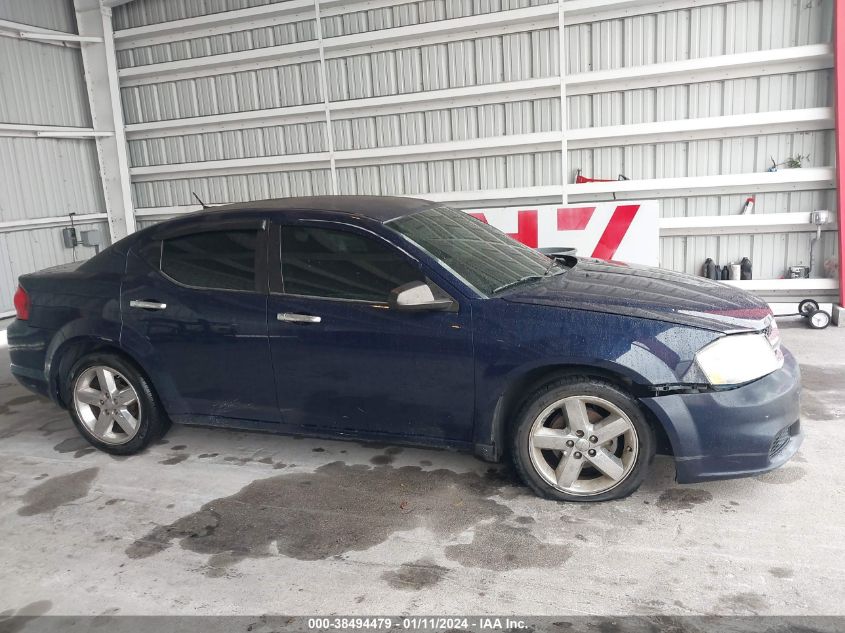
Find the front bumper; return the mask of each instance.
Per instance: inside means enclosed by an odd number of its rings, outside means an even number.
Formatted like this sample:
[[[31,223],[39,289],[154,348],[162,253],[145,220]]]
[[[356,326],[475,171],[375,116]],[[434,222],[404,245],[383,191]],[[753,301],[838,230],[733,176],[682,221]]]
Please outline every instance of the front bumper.
[[[676,480],[685,483],[749,476],[775,469],[785,463],[795,454],[803,439],[800,427],[800,370],[795,357],[784,348],[784,366],[777,371],[749,384],[731,390],[692,394],[676,394],[642,399],[643,404],[653,413],[666,431],[676,462]]]

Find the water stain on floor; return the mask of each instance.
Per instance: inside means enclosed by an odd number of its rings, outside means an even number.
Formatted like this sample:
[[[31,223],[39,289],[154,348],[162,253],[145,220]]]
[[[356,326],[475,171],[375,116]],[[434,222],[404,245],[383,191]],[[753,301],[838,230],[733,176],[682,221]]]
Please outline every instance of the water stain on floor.
[[[742,592],[723,597],[721,601],[723,605],[729,608],[732,613],[739,614],[751,614],[755,615],[759,612],[767,609],[768,605],[764,597],[758,594],[750,592]]]
[[[515,527],[498,522],[481,524],[475,528],[472,542],[465,544],[448,545],[444,550],[447,557],[466,567],[475,567],[498,571],[505,571],[530,567],[555,568],[567,562],[572,555],[572,550],[568,545],[543,543],[527,527]]]
[[[47,600],[40,600],[26,605],[17,610],[4,611],[0,616],[0,630],[4,633],[18,633],[19,631],[30,630],[29,624],[45,615],[52,609],[53,605],[51,601]]]
[[[74,458],[79,458],[91,453],[96,452],[96,448],[92,447],[83,437],[71,437],[60,442],[53,447],[54,450],[60,453],[67,453],[74,452]]]
[[[449,572],[448,568],[437,565],[431,559],[425,558],[412,562],[402,564],[398,569],[385,572],[381,576],[392,588],[407,591],[419,591],[433,586],[440,582]]]
[[[232,496],[210,501],[199,510],[170,524],[157,527],[128,547],[126,553],[132,559],[151,557],[177,542],[185,549],[210,556],[218,568],[224,559],[230,565],[247,558],[279,554],[301,560],[322,560],[353,551],[363,551],[383,542],[396,532],[423,528],[432,531],[442,540],[456,539],[475,526],[470,543],[456,544],[446,554],[463,565],[495,569],[512,569],[522,566],[548,566],[545,561],[560,565],[570,556],[567,546],[544,544],[533,535],[529,527],[506,525],[515,515],[510,508],[491,497],[507,494],[508,484],[474,473],[457,473],[444,469],[429,471],[410,466],[405,467],[350,465],[339,461],[324,465],[312,473],[293,473],[256,480]],[[500,563],[494,559],[504,551],[514,554]]]
[[[90,487],[98,472],[99,468],[89,468],[80,471],[50,478],[26,492],[22,499],[26,504],[17,511],[20,516],[30,516],[50,512],[63,505],[84,497],[88,494]]]
[[[189,454],[178,454],[164,460],[159,461],[160,464],[167,465],[175,465],[181,463],[189,458]]]
[[[694,508],[694,506],[702,504],[712,500],[713,496],[709,491],[691,488],[672,488],[664,491],[659,497],[656,505],[664,510],[689,510]]]
[[[34,395],[22,395],[9,400],[0,404],[0,415],[3,415],[16,412],[16,407],[18,407],[38,401],[50,402],[46,398]]]

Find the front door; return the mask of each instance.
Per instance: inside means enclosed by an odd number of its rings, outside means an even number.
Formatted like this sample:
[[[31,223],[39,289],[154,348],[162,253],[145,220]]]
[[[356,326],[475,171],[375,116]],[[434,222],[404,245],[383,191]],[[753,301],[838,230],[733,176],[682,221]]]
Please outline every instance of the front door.
[[[343,224],[303,222],[279,227],[271,246],[268,275],[271,289],[268,310],[268,325],[282,421],[309,428],[346,432],[471,441],[474,394],[473,356],[470,303],[462,302],[456,312],[402,312],[388,307],[389,291],[408,282],[427,279],[419,263],[384,239],[368,231]],[[454,290],[444,285],[440,289],[454,296]]]
[[[142,361],[172,417],[189,421],[225,424],[236,419],[278,423],[279,416],[267,329],[267,293],[263,275],[266,265],[265,229],[257,222],[205,228],[188,234],[164,235],[129,253],[127,261],[127,273],[121,295],[123,321],[122,344]]]

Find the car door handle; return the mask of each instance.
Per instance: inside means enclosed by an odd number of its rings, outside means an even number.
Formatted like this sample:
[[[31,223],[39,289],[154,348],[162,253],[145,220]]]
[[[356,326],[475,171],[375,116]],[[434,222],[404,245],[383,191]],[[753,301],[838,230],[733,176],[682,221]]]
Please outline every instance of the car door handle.
[[[317,316],[291,313],[277,313],[277,321],[287,322],[309,324],[321,322],[321,317]]]
[[[130,307],[148,310],[164,310],[167,306],[167,304],[153,301],[139,300],[132,300],[128,303]]]

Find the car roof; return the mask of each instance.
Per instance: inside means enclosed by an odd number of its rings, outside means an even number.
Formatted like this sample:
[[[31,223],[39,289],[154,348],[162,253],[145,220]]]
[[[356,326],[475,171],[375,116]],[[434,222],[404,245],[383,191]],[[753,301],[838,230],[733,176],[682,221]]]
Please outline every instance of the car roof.
[[[381,196],[354,196],[329,195],[321,196],[279,198],[257,201],[237,203],[223,206],[216,206],[203,212],[210,215],[218,213],[236,211],[261,211],[281,214],[306,210],[310,212],[345,213],[368,218],[383,223],[401,217],[407,216],[437,205],[437,203],[419,198]]]

